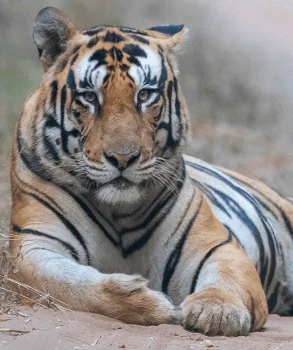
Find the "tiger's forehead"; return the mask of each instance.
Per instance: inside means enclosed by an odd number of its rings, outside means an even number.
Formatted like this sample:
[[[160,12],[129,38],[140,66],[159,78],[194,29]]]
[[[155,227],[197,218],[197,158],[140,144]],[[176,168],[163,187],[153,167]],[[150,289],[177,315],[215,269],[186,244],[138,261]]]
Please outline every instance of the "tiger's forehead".
[[[84,89],[100,88],[101,85],[107,85],[114,75],[120,79],[127,80],[139,87],[144,86],[157,86],[162,67],[162,50],[158,44],[143,31],[125,27],[102,26],[90,29],[82,33],[86,42],[74,52],[73,58],[71,60],[77,81],[77,87]]]

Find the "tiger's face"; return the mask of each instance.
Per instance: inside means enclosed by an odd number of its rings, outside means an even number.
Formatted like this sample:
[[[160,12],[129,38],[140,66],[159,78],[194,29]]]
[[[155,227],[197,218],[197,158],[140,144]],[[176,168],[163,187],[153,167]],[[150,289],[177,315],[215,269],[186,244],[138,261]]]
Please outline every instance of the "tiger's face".
[[[184,32],[184,26],[168,26],[156,27],[149,30],[139,30],[126,27],[100,26],[82,32],[76,30],[67,17],[57,9],[51,9],[49,17],[47,11],[38,15],[34,29],[34,39],[38,47],[45,71],[42,88],[49,97],[45,117],[44,137],[49,149],[58,160],[60,167],[73,163],[78,178],[80,174],[96,184],[96,198],[113,204],[139,201],[156,182],[164,182],[171,171],[171,159],[177,156],[186,134],[187,124],[186,108],[176,77],[176,66],[173,53]]]

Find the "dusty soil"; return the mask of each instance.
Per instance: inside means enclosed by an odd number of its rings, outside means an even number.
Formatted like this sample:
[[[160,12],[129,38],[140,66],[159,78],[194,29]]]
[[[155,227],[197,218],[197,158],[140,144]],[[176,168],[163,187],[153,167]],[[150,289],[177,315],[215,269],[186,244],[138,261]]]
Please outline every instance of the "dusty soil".
[[[228,338],[224,337],[207,337],[200,334],[186,331],[181,326],[165,325],[147,327],[124,324],[112,319],[98,315],[69,311],[55,311],[51,309],[24,307],[19,307],[8,313],[0,316],[0,348],[6,349],[39,350],[56,349],[60,350],[67,349],[77,350],[88,349],[117,349],[121,348],[130,349],[207,349],[216,348],[220,349],[255,350],[280,349],[284,350],[293,349],[293,318],[282,318],[275,315],[271,315],[265,329],[260,332],[253,333],[247,337]]]

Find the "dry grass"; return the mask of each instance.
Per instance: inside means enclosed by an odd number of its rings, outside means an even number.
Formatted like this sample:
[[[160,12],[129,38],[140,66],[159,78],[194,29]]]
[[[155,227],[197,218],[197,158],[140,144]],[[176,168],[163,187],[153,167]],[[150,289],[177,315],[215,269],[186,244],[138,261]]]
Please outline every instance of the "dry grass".
[[[6,212],[10,211],[6,206],[6,210],[1,209],[0,214],[2,216],[2,222],[0,222],[0,315],[4,313],[15,313],[16,306],[29,306],[38,305],[47,308],[52,306],[58,309],[66,310],[67,308],[65,304],[44,292],[31,287],[14,279],[13,276],[17,269],[14,263],[14,257],[8,252],[8,216]]]
[[[14,259],[8,251],[7,246],[7,242],[1,244],[0,249],[0,315],[6,313],[14,312],[15,307],[20,305],[23,306],[32,306],[36,305],[48,308],[53,307],[60,310],[68,310],[67,305],[48,294],[16,280],[13,277],[14,272],[16,272],[16,268],[13,262]]]
[[[2,243],[0,246],[0,314],[3,313],[7,312],[15,303],[15,296],[11,293],[7,293],[8,284],[7,279],[7,278],[12,267],[7,249],[7,245]]]

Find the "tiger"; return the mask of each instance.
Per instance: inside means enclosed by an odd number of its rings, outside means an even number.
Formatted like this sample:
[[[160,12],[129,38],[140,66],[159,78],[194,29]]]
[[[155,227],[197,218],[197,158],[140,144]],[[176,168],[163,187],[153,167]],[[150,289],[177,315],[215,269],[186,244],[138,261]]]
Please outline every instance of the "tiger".
[[[110,25],[101,25],[79,31],[64,13],[55,8],[49,7],[39,11],[33,27],[33,39],[37,47],[44,72],[40,86],[26,101],[16,126],[11,159],[11,184],[12,204],[9,248],[15,259],[14,278],[22,285],[43,292],[69,309],[101,314],[131,324],[146,325],[173,324],[209,335],[240,336],[261,329],[266,322],[269,313],[293,315],[293,208],[291,202],[260,182],[183,154],[190,128],[188,108],[178,81],[179,74],[176,53],[181,51],[187,32],[185,25],[164,25],[143,29]]]

